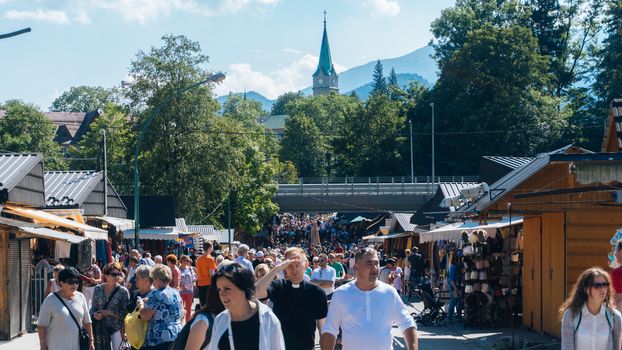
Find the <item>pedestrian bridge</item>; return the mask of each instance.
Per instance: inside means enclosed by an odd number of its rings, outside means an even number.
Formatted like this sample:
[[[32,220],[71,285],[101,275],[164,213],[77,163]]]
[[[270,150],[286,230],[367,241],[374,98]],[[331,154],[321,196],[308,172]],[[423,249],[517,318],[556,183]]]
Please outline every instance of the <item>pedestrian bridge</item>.
[[[439,182],[477,182],[477,176],[450,176],[436,177],[434,183],[430,177],[405,177],[373,177],[317,178],[300,178],[297,183],[279,183],[275,200],[279,204],[281,212],[377,212],[382,211],[405,212],[414,212],[420,208],[436,194]]]

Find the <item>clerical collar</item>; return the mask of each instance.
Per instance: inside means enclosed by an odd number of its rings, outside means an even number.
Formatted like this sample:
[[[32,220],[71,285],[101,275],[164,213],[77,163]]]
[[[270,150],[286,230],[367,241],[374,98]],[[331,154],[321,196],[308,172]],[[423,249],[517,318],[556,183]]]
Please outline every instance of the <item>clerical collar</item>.
[[[292,283],[292,287],[295,288],[299,288],[300,286],[300,284],[298,284]]]

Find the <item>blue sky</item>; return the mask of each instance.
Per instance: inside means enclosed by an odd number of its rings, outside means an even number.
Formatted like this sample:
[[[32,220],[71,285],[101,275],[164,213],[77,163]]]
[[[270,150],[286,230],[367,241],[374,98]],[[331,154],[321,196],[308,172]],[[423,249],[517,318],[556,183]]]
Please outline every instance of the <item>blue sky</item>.
[[[84,85],[110,87],[117,86],[126,78],[129,65],[139,50],[148,51],[151,46],[161,46],[160,37],[166,33],[181,34],[200,43],[204,53],[210,56],[209,69],[227,71],[227,78],[217,91],[220,95],[232,91],[255,90],[271,98],[288,91],[294,91],[310,86],[312,72],[317,64],[322,32],[323,10],[328,11],[328,31],[333,60],[338,72],[380,58],[396,57],[410,52],[427,44],[432,37],[429,28],[432,21],[440,15],[442,9],[453,6],[453,0],[152,0],[0,0],[0,35],[29,26],[33,32],[0,41],[0,101],[16,98],[34,103],[46,111],[54,99],[72,86]]]

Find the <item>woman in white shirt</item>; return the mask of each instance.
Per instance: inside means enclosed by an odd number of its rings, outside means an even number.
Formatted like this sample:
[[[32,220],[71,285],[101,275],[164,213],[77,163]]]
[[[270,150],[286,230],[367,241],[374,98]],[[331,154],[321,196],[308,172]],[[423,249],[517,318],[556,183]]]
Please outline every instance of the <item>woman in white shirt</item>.
[[[622,316],[619,311],[614,309],[611,287],[611,279],[608,273],[600,268],[594,267],[583,272],[575,284],[569,297],[560,309],[562,324],[562,350],[619,350],[622,346],[622,340],[620,336],[622,328]]]
[[[87,330],[91,340],[90,349],[94,350],[93,335],[89,310],[86,299],[83,294],[77,291],[80,278],[79,272],[74,267],[68,267],[61,271],[58,276],[61,288],[58,292],[49,294],[44,301],[40,310],[38,322],[38,332],[41,350],[79,350],[79,328],[76,322]]]

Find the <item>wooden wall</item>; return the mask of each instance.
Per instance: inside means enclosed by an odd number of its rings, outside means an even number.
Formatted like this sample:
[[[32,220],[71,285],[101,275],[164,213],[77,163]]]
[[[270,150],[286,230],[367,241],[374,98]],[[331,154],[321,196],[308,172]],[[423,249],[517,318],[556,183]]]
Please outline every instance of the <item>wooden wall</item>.
[[[542,296],[542,284],[541,275],[542,271],[541,256],[541,216],[529,216],[524,218],[523,225],[524,236],[523,234],[524,250],[522,275],[523,291],[523,323],[532,329],[540,331],[542,328],[541,310]]]
[[[10,308],[8,303],[9,299],[9,273],[8,268],[9,258],[8,260],[9,252],[9,232],[0,229],[0,308],[0,340],[8,340],[10,337]]]
[[[612,247],[610,241],[617,229],[622,228],[622,208],[618,209],[612,209],[596,211],[595,210],[569,211],[567,214],[567,275],[566,281],[568,294],[581,272],[590,267],[599,266],[609,271],[608,262],[607,257]]]

